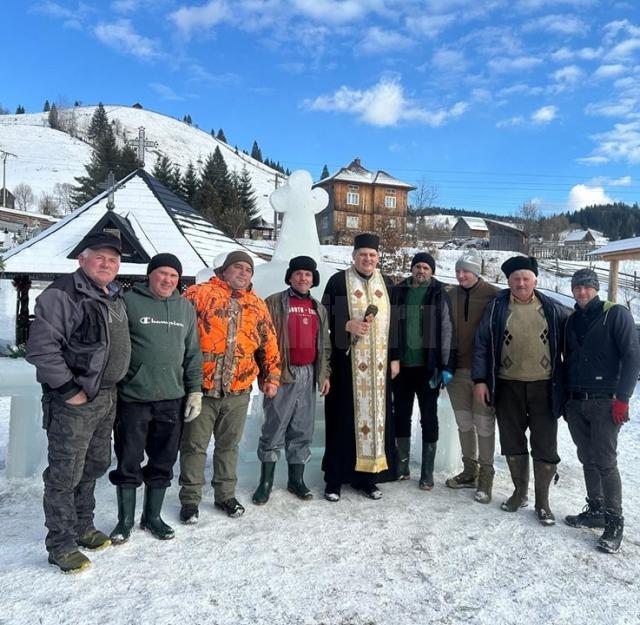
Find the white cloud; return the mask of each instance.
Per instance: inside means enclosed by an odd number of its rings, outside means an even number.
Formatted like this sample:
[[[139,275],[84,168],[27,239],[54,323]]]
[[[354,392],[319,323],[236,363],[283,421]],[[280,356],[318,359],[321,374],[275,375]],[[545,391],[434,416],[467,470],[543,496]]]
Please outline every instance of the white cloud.
[[[508,98],[514,95],[519,95],[523,94],[528,95],[540,95],[544,90],[540,87],[534,87],[530,85],[523,83],[518,83],[502,89],[498,92],[498,97],[503,98]]]
[[[292,8],[301,14],[308,17],[319,21],[331,23],[348,23],[358,20],[366,15],[376,3],[369,0],[291,0]]]
[[[605,56],[606,59],[611,60],[631,60],[640,49],[640,37],[627,39],[617,44],[609,50]]]
[[[540,108],[531,114],[531,119],[532,123],[541,125],[549,123],[555,119],[557,115],[558,111],[557,107],[553,105],[549,105]]]
[[[178,9],[169,15],[169,19],[174,23],[183,36],[190,37],[193,32],[198,29],[207,29],[219,23],[229,16],[229,12],[225,0],[211,0],[204,5],[200,6],[184,6]]]
[[[585,73],[581,68],[575,65],[569,65],[554,71],[551,76],[558,83],[560,83],[565,86],[573,86],[580,82],[584,77]]]
[[[155,41],[137,33],[132,26],[130,20],[126,19],[121,19],[111,23],[99,23],[94,29],[94,33],[99,40],[104,44],[118,51],[130,54],[142,60],[152,60],[160,56],[159,44]]]
[[[576,59],[586,60],[588,61],[597,59],[601,57],[603,53],[602,48],[596,48],[586,47],[579,49],[573,49],[566,47],[562,47],[551,54],[551,59],[557,62],[564,62]]]
[[[149,87],[159,95],[163,100],[172,101],[180,101],[185,99],[185,98],[176,94],[174,90],[170,87],[161,83],[150,83]]]
[[[589,186],[601,186],[605,185],[609,186],[620,187],[630,186],[633,182],[631,176],[627,175],[619,178],[598,177],[594,178],[590,181]]]
[[[543,63],[540,58],[529,56],[520,56],[513,58],[508,58],[504,57],[500,58],[494,58],[489,61],[489,67],[494,71],[501,73],[524,71],[535,67]]]
[[[546,33],[554,33],[564,35],[584,35],[589,29],[588,25],[578,17],[573,15],[557,15],[553,14],[531,20],[523,24],[523,31],[527,32],[536,31],[542,31]]]
[[[567,206],[569,210],[577,210],[591,205],[600,204],[606,204],[613,203],[614,200],[607,195],[603,187],[597,186],[594,187],[582,184],[577,184],[570,190],[567,202]]]
[[[522,116],[515,116],[510,118],[499,121],[495,124],[497,128],[501,128],[519,126],[523,125],[526,122]]]
[[[439,70],[450,72],[456,72],[465,71],[467,64],[463,50],[445,49],[439,49],[434,54],[432,60],[433,66]]]
[[[469,106],[463,102],[458,102],[450,108],[431,111],[417,107],[405,97],[402,86],[397,79],[383,78],[374,86],[365,90],[358,90],[343,86],[330,95],[319,96],[314,99],[308,99],[304,101],[304,106],[311,110],[330,112],[339,112],[355,115],[362,121],[371,125],[380,127],[393,126],[403,121],[415,121],[435,127],[440,126],[450,119],[462,116]]]
[[[640,120],[627,123],[621,123],[615,124],[612,130],[594,135],[591,138],[599,144],[594,151],[589,157],[589,163],[597,162],[602,163],[613,161],[625,161],[631,164],[635,164],[640,163]],[[580,160],[585,163],[585,158]],[[596,161],[593,159],[600,159]]]
[[[375,26],[369,28],[365,36],[358,46],[358,50],[366,54],[372,54],[385,53],[403,50],[412,46],[414,42],[409,38],[395,31],[389,31]]]
[[[635,113],[637,109],[637,102],[635,98],[621,98],[619,101],[610,102],[589,103],[585,108],[585,113],[589,115],[594,115],[608,117],[628,117]]]
[[[450,25],[456,22],[456,15],[451,13],[442,15],[411,15],[406,18],[406,27],[412,32],[428,38],[435,38]]]
[[[599,66],[593,74],[594,78],[599,79],[607,79],[611,78],[616,77],[622,74],[626,71],[626,66],[621,64],[605,64]]]

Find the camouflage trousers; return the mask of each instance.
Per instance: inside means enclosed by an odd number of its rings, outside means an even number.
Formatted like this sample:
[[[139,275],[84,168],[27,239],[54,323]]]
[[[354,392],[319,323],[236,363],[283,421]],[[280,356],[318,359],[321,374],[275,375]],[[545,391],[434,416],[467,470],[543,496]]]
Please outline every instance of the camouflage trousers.
[[[106,472],[111,462],[111,435],[116,412],[116,388],[101,390],[93,400],[77,407],[64,402],[49,392],[43,396],[43,427],[47,430],[48,444],[48,466],[43,473],[45,526],[49,529],[45,542],[48,552],[63,553],[76,547],[76,538],[93,525],[95,503],[94,492],[96,480]]]

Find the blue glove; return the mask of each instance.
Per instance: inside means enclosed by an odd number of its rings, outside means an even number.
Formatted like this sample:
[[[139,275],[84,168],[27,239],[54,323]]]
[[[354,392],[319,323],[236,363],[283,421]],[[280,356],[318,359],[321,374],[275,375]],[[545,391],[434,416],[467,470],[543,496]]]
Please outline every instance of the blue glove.
[[[453,376],[453,374],[446,370],[443,370],[441,374],[442,380],[442,385],[443,387],[448,385],[448,383],[452,380]]]

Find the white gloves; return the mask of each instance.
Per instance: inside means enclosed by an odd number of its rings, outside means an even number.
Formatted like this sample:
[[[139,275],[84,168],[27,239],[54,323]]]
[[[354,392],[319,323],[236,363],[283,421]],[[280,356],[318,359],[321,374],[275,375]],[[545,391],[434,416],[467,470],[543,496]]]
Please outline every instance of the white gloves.
[[[185,403],[184,418],[184,422],[187,423],[192,421],[199,416],[202,406],[202,402],[203,392],[192,392],[187,394]]]

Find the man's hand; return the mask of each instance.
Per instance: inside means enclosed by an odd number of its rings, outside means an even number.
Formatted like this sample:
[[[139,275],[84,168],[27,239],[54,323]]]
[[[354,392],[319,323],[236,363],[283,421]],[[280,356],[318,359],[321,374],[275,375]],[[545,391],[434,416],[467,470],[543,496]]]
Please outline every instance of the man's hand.
[[[474,397],[477,401],[485,406],[489,406],[490,402],[490,395],[488,387],[486,383],[476,383],[474,386]]]
[[[366,321],[348,320],[345,327],[346,331],[355,336],[364,337],[369,331],[371,327],[371,323]]]
[[[620,425],[628,421],[629,421],[629,403],[619,399],[615,399],[613,402],[611,412],[613,421],[618,425]]]
[[[196,419],[199,415],[201,413],[203,392],[190,392],[186,397],[184,413],[184,422],[188,423]]]
[[[391,379],[392,379],[396,378],[400,371],[400,361],[398,360],[392,360],[390,363],[390,371]]]
[[[277,386],[271,383],[265,382],[263,386],[262,390],[266,398],[272,398],[276,395],[278,388]]]
[[[323,383],[320,389],[320,394],[323,398],[324,397],[329,394],[330,388],[330,381],[327,377]]]
[[[84,404],[88,402],[88,398],[85,392],[82,390],[77,393],[77,394],[70,398],[64,401],[70,405],[80,405]]]

